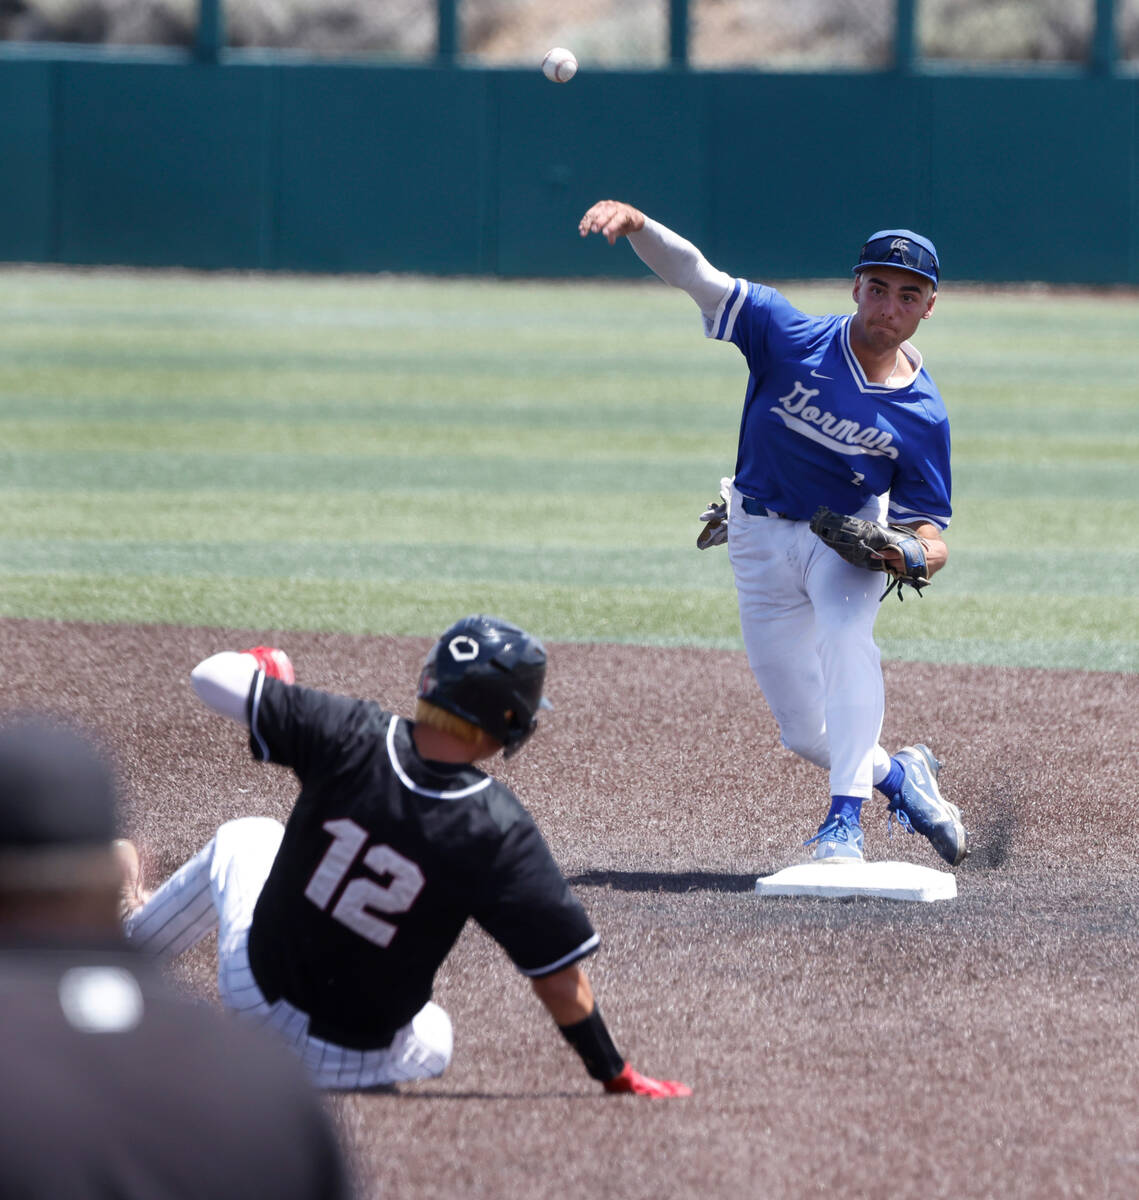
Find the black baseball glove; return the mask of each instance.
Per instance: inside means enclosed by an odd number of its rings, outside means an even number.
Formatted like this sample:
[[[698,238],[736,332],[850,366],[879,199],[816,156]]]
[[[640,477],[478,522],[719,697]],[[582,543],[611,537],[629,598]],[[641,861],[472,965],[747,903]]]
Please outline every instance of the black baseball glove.
[[[892,578],[884,593],[882,599],[896,588],[902,600],[902,585],[911,587],[920,595],[922,589],[930,583],[927,571],[926,548],[924,540],[912,530],[904,526],[883,524],[840,514],[822,505],[810,520],[810,528],[824,543],[853,565],[870,570],[887,572]],[[882,551],[891,546],[901,553],[902,563],[884,558]]]

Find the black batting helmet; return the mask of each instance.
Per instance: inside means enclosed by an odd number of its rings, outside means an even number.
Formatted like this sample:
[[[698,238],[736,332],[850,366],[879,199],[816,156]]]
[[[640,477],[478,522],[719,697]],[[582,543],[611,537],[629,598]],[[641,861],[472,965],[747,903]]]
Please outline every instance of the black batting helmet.
[[[505,758],[513,755],[536,730],[538,708],[546,705],[542,693],[548,656],[541,642],[512,623],[485,615],[471,615],[456,623],[441,635],[424,662],[419,681],[417,697],[472,724],[503,744]]]

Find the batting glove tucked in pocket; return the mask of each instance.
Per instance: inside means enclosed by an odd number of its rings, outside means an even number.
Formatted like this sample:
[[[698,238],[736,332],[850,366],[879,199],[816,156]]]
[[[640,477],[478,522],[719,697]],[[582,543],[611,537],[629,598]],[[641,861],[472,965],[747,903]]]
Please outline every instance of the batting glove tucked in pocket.
[[[719,500],[711,502],[700,515],[699,520],[705,523],[697,538],[697,547],[702,550],[715,546],[726,544],[728,538],[727,509],[733,477],[723,477],[720,482]]]

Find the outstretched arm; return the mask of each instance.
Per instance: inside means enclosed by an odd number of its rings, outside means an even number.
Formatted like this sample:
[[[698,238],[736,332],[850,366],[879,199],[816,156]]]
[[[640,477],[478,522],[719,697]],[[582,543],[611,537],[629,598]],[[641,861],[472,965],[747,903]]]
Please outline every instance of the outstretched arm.
[[[251,687],[259,671],[291,683],[296,680],[292,665],[284,651],[275,648],[258,646],[242,652],[225,651],[212,655],[198,664],[191,673],[191,682],[196,694],[212,710],[236,722],[248,724],[247,702]]]
[[[658,1098],[684,1097],[691,1094],[691,1089],[682,1083],[657,1080],[641,1075],[618,1052],[596,1004],[588,977],[577,963],[550,975],[532,980],[533,989],[551,1014],[563,1035],[582,1059],[590,1075],[601,1082],[608,1093],[628,1093]]]
[[[621,235],[627,237],[633,249],[646,265],[663,281],[688,293],[706,316],[712,316],[735,282],[728,274],[713,267],[695,245],[625,202],[605,200],[595,203],[579,221],[579,233],[584,237],[592,233],[602,234],[612,246]]]

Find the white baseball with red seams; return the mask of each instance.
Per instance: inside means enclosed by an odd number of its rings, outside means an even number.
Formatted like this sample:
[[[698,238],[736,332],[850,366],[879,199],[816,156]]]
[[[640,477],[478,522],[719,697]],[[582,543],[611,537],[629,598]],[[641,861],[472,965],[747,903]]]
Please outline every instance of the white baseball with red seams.
[[[565,83],[572,79],[578,70],[578,61],[572,51],[562,47],[554,47],[547,52],[542,63],[542,69],[546,78],[554,82]]]

